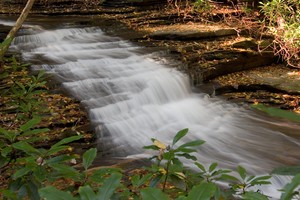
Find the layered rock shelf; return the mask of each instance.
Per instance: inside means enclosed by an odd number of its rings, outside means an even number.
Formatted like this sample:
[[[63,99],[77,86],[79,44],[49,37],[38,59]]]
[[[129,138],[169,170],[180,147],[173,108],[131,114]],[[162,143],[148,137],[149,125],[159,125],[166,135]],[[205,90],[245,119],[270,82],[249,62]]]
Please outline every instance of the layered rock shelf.
[[[221,94],[228,99],[234,99],[249,102],[257,101],[298,111],[298,104],[290,105],[291,101],[295,102],[299,98],[300,74],[299,70],[284,65],[279,58],[275,57],[271,48],[272,40],[271,36],[261,38],[258,32],[253,34],[253,29],[240,22],[245,14],[240,10],[235,9],[231,6],[223,5],[205,17],[195,14],[187,15],[176,8],[161,2],[157,4],[152,1],[113,1],[101,2],[101,1],[85,3],[79,1],[68,3],[47,5],[37,4],[31,13],[38,14],[94,14],[88,23],[92,25],[98,25],[113,34],[129,39],[134,42],[138,42],[142,45],[161,48],[167,50],[173,58],[181,62],[178,69],[189,75],[196,88],[211,94]],[[0,13],[18,13],[23,5],[14,4],[14,10],[11,5],[2,3]],[[122,31],[113,31],[122,28]],[[1,33],[2,37],[6,34]]]

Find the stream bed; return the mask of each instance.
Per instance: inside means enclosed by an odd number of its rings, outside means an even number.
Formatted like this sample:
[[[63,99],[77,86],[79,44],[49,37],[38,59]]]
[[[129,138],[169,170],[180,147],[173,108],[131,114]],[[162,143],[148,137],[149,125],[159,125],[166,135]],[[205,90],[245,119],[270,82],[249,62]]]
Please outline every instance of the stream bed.
[[[163,57],[167,52],[153,52],[147,48],[138,46],[127,40],[114,36],[110,36],[99,27],[88,27],[74,22],[75,18],[59,17],[53,18],[30,18],[11,46],[11,51],[20,53],[25,62],[33,63],[32,70],[46,70],[56,80],[73,96],[82,102],[83,106],[88,110],[89,116],[99,140],[98,144],[100,151],[110,151],[112,156],[127,157],[151,157],[151,152],[147,152],[141,147],[151,144],[151,138],[155,138],[165,143],[171,143],[174,135],[181,129],[189,128],[189,132],[183,142],[199,139],[206,140],[205,144],[200,147],[196,156],[200,162],[208,165],[213,162],[218,162],[221,167],[234,169],[239,165],[245,167],[249,173],[258,175],[268,173],[276,167],[287,165],[300,165],[300,139],[289,137],[289,133],[299,132],[300,128],[299,124],[266,116],[247,107],[243,107],[200,92],[195,92],[187,76],[179,71],[174,66],[181,65]],[[273,184],[265,189],[266,193],[276,199],[280,195],[278,191],[290,178],[277,176],[272,179]],[[11,26],[14,20],[7,19],[0,19],[0,24]],[[116,35],[119,30],[115,27]],[[83,20],[89,20],[86,16]],[[192,167],[192,163],[186,163]]]

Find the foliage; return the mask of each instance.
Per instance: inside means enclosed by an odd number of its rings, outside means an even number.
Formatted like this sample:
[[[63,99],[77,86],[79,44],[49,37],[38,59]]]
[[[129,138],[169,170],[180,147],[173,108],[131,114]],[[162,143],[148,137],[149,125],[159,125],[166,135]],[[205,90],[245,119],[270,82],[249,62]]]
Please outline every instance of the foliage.
[[[208,12],[211,8],[210,2],[207,0],[198,0],[194,2],[193,5],[195,10],[199,12]]]
[[[300,0],[272,0],[261,4],[261,9],[265,17],[264,22],[266,24],[267,28],[275,37],[274,41],[275,53],[283,57],[287,61],[289,65],[300,68],[300,39],[299,41],[300,35],[300,29],[299,25],[300,21]]]
[[[194,148],[204,144],[203,140],[196,140],[183,143],[182,139],[188,134],[188,129],[181,130],[174,136],[172,143],[168,145],[152,137],[152,145],[143,147],[157,152],[151,159],[157,161],[150,167],[146,168],[146,172],[142,174],[136,174],[128,177],[119,169],[110,168],[90,169],[97,155],[97,150],[92,148],[83,153],[81,158],[72,152],[69,144],[82,138],[80,134],[62,139],[47,147],[43,147],[38,144],[47,142],[46,132],[50,132],[48,128],[43,128],[40,124],[43,118],[35,109],[22,109],[18,107],[19,114],[25,112],[27,117],[17,128],[5,127],[0,127],[0,168],[1,174],[10,175],[7,187],[0,190],[2,199],[70,199],[92,200],[97,199],[103,200],[114,199],[158,199],[162,200],[169,199],[203,200],[218,199],[232,199],[236,197],[249,200],[264,200],[268,198],[259,191],[252,191],[253,186],[268,184],[270,176],[256,176],[248,175],[245,168],[238,166],[236,172],[226,169],[219,168],[217,163],[213,163],[207,166],[201,164],[193,154],[198,151]],[[42,72],[36,76],[32,76],[26,83],[14,81],[6,93],[16,99],[13,105],[18,106],[21,102],[34,104],[37,109],[42,106],[42,102],[35,103],[38,95],[45,84],[44,73]],[[272,172],[277,174],[294,175],[292,181],[283,188],[282,200],[290,199],[298,195],[300,182],[299,167],[286,167],[276,169]],[[192,171],[184,166],[183,159],[194,162],[198,170]],[[11,62],[17,65],[11,68],[17,71],[26,66],[18,66],[13,58]],[[228,189],[221,188],[219,182],[230,183]],[[61,181],[71,183],[61,185]],[[79,162],[80,167],[74,164]]]

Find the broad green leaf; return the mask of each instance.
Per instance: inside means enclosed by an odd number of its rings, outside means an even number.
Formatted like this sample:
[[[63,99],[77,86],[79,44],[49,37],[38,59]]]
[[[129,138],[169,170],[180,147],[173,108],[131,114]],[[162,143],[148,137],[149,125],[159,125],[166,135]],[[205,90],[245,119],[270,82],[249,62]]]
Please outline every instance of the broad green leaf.
[[[286,167],[281,167],[277,168],[272,171],[272,174],[285,175],[295,175],[300,173],[300,166],[288,166]]]
[[[161,191],[161,190],[157,188],[147,187],[149,188],[142,189],[141,192],[141,196],[143,200],[169,200],[168,196]]]
[[[4,198],[5,197],[10,200],[18,200],[17,196],[15,192],[11,190],[0,190],[0,194],[1,192]]]
[[[291,200],[294,195],[294,191],[299,185],[300,187],[300,174],[297,174],[292,180],[292,181],[285,186],[283,190],[284,190],[284,192],[281,197],[280,200]]]
[[[8,146],[4,148],[1,150],[1,154],[4,158],[5,157],[12,152],[12,148],[13,150],[12,146]]]
[[[175,136],[173,140],[172,145],[174,145],[176,143],[187,134],[189,129],[185,128],[187,129],[184,129],[178,132]]]
[[[172,160],[174,157],[174,152],[167,152],[163,154],[163,158],[166,160]]]
[[[79,189],[80,199],[83,200],[97,200],[96,195],[95,193],[89,185],[85,186],[81,186]]]
[[[218,165],[218,163],[212,163],[209,168],[209,172],[211,172],[215,170]]]
[[[38,192],[39,187],[41,187],[39,183],[38,183],[32,179],[30,181],[26,183],[27,187],[27,192],[29,197],[30,195],[30,200],[39,200],[41,199]]]
[[[195,162],[195,164],[198,168],[204,172],[206,172],[206,170],[204,166],[198,162]]]
[[[105,180],[103,184],[99,190],[97,194],[97,200],[109,200],[113,194],[114,192],[120,184],[121,179],[122,175],[119,173],[115,173],[110,176],[110,177]]]
[[[20,127],[20,130],[24,132],[30,129],[34,128],[34,126],[38,124],[41,120],[41,118],[39,117],[34,117],[34,118],[30,120],[26,123]]]
[[[42,129],[37,129],[29,130],[25,131],[22,135],[23,136],[35,135],[40,133],[44,133],[50,130],[48,128],[44,128]]]
[[[161,181],[163,177],[166,177],[160,174],[158,175],[153,179],[151,181],[149,185],[150,187],[154,187],[158,185],[157,184]]]
[[[194,186],[187,196],[187,200],[210,200],[213,196],[214,198],[216,191],[217,193],[217,188],[215,184],[211,183],[210,183],[203,182],[198,185]]]
[[[52,146],[47,152],[48,155],[52,155],[56,153],[66,149],[70,147],[68,146],[65,145],[61,146],[54,146],[56,147]]]
[[[188,142],[178,147],[177,149],[188,147],[197,146],[199,146],[205,143],[205,141],[201,140],[197,140],[189,142]]]
[[[63,162],[69,161],[74,158],[74,156],[64,155],[60,155],[55,157],[54,157],[47,160],[46,161],[47,164],[64,163]]]
[[[187,159],[189,159],[195,161],[198,159],[196,157],[187,153],[183,153],[181,154],[176,154],[176,156],[185,157]]]
[[[242,196],[244,200],[268,200],[268,197],[258,192],[250,191],[248,192],[247,192],[244,194]]]
[[[156,146],[154,145],[150,145],[148,146],[144,146],[143,149],[150,149],[154,150],[158,150],[160,149]]]
[[[55,170],[56,174],[56,176],[61,177],[67,177],[76,179],[79,176],[79,172],[77,170],[70,166],[62,164],[50,164],[49,166],[53,168]]]
[[[220,178],[220,180],[231,181],[235,182],[239,182],[239,179],[231,175],[226,174],[222,174]]]
[[[243,180],[245,179],[247,174],[246,173],[246,169],[241,166],[239,166],[238,165],[237,170],[239,174]]]
[[[97,152],[96,148],[92,148],[88,150],[83,154],[83,165],[86,171],[89,167],[90,167],[96,157],[97,153]]]
[[[21,142],[18,142],[11,145],[15,148],[23,151],[30,155],[41,155],[40,151],[32,146],[28,143],[24,141],[19,141]]]
[[[91,180],[97,183],[103,183],[108,175],[110,175],[114,173],[120,173],[121,171],[120,169],[116,168],[102,168],[98,170],[97,170],[89,177],[90,179]]]
[[[271,184],[271,183],[270,181],[266,181],[268,180],[273,176],[261,176],[256,178],[255,178],[252,180],[251,180],[250,184],[253,185],[260,185],[267,184]]]
[[[177,149],[173,151],[177,152],[190,153],[197,152],[197,150],[196,149],[186,148],[177,148]]]
[[[62,140],[53,145],[52,148],[54,148],[62,145],[65,144],[78,140],[82,138],[82,136],[80,135],[76,135],[78,136],[73,136],[66,138],[65,138]]]
[[[73,197],[70,192],[67,192],[61,191],[57,189],[52,186],[47,186],[47,187],[40,189],[39,192],[40,196],[44,199],[49,200],[75,200],[77,199]]]
[[[139,175],[135,175],[131,178],[131,182],[134,187],[139,187],[144,184],[151,178],[152,174],[149,173],[140,177]]]
[[[4,135],[6,139],[7,139],[11,142],[14,142],[15,139],[18,134],[18,133],[14,131],[10,131],[5,129],[1,127],[0,128],[0,133]]]
[[[13,176],[12,176],[14,180],[15,180],[27,174],[31,171],[32,171],[32,169],[28,167],[24,167],[20,169],[13,174]]]
[[[300,115],[295,113],[295,112],[288,111],[277,108],[271,107],[266,106],[262,104],[254,104],[256,105],[252,105],[252,107],[264,112],[272,116],[277,117],[283,118],[297,122],[300,122]]]

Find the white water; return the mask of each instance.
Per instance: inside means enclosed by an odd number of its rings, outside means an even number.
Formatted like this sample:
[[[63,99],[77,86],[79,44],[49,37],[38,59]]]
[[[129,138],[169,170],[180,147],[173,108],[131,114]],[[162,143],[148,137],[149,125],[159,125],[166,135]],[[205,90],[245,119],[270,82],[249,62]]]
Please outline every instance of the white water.
[[[67,90],[84,104],[89,111],[91,120],[95,125],[101,145],[112,146],[123,155],[140,154],[145,153],[142,147],[151,143],[150,138],[156,138],[167,143],[171,141],[176,132],[184,128],[189,128],[189,133],[185,140],[201,139],[207,141],[199,150],[197,156],[200,162],[207,163],[218,162],[223,167],[235,168],[238,164],[244,166],[252,174],[262,174],[270,172],[273,168],[285,164],[300,164],[299,157],[300,144],[298,140],[286,136],[284,132],[292,132],[299,131],[299,126],[288,122],[272,121],[259,116],[250,110],[213,98],[209,98],[208,95],[193,93],[187,76],[157,60],[157,54],[139,53],[143,51],[141,48],[119,38],[108,36],[98,28],[63,28],[48,30],[40,26],[28,25],[15,40],[11,50],[22,52],[23,59],[34,64],[34,69],[44,69],[59,79]],[[275,177],[272,186],[266,189],[267,194],[276,198],[279,194],[276,189],[281,188],[287,177]],[[11,22],[0,20],[0,24],[9,24]]]

